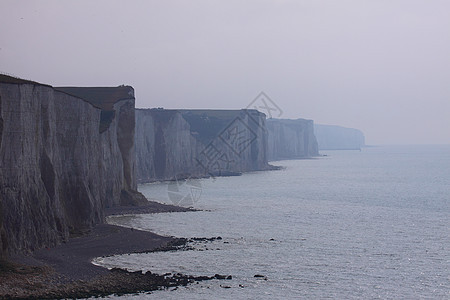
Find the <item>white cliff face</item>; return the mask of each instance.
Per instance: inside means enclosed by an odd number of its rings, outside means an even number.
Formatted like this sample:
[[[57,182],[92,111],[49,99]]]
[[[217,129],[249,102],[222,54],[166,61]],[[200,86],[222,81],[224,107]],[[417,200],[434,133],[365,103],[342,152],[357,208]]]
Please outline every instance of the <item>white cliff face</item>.
[[[329,125],[322,125],[316,124],[314,126],[315,134],[317,137],[319,148],[321,150],[359,150],[365,146],[365,139],[364,135],[360,130],[351,128],[347,128],[339,126]]]
[[[103,155],[105,168],[107,169],[105,174],[113,174],[119,170],[122,174],[120,189],[111,190],[109,196],[104,200],[105,207],[110,207],[120,205],[136,205],[143,204],[147,201],[143,195],[137,192],[135,149],[134,137],[135,135],[135,108],[134,91],[132,87],[128,86],[120,86],[118,87],[55,87],[56,90],[84,99],[92,105],[101,109],[99,130],[102,144],[105,152],[111,152],[111,155]],[[101,179],[108,181],[111,186],[118,180],[114,176],[110,178],[106,177]]]
[[[317,156],[318,154],[318,146],[316,138],[314,134],[313,122],[312,120],[298,119],[294,120],[284,119],[267,119],[268,137],[268,153],[269,161],[276,160],[301,158]]]
[[[95,224],[103,221],[103,207],[119,205],[123,191],[136,189],[134,150],[134,131],[130,131],[125,120],[130,120],[134,130],[134,99],[125,99],[114,104],[115,116],[105,131],[100,134],[101,110],[84,100],[55,90],[51,87],[35,84],[24,84],[0,83],[0,252],[0,256],[10,253],[27,251],[56,244],[68,238],[69,234],[78,234],[87,230]]]
[[[190,133],[189,124],[182,117],[178,111],[170,110],[161,110],[139,109],[136,112],[136,136],[135,143],[137,167],[137,177],[140,182],[150,182],[160,180],[169,180],[173,179],[177,176],[184,177],[183,174],[195,176],[200,176],[198,168],[196,167],[195,156],[199,147],[198,142]]]
[[[176,178],[201,177],[268,169],[266,154],[267,140],[264,115],[255,111],[171,110],[147,109],[137,109],[136,114],[136,145],[137,177],[140,182],[149,182],[163,180],[172,180]]]

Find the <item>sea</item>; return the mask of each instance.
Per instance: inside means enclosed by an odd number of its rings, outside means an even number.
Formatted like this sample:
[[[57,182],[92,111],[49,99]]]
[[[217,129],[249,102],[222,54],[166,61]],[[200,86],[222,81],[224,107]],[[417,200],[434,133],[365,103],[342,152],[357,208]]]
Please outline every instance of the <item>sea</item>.
[[[172,204],[180,199],[172,194],[186,195],[192,206],[202,211],[110,217],[110,223],[177,237],[222,237],[213,241],[194,243],[194,250],[123,255],[95,259],[94,263],[110,268],[115,267],[159,273],[180,273],[192,275],[232,275],[232,280],[212,280],[150,293],[109,297],[120,299],[450,299],[450,145],[423,145],[417,146],[385,146],[364,148],[360,151],[320,151],[323,156],[311,159],[277,161],[270,164],[281,166],[280,170],[247,173],[239,176],[180,181],[176,191],[169,183],[142,184],[138,189],[149,198]]]

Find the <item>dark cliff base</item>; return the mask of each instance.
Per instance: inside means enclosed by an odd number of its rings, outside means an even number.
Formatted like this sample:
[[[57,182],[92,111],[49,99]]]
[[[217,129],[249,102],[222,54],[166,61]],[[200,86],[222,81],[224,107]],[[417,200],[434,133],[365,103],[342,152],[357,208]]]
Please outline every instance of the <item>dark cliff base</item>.
[[[105,209],[105,215],[109,216],[113,215],[134,214],[162,213],[167,212],[178,212],[197,211],[194,209],[188,208],[172,205],[159,203],[154,201],[146,201],[149,202],[145,205],[135,206],[122,206],[109,208]]]
[[[298,157],[292,157],[286,158],[280,157],[269,161],[269,163],[276,163],[280,161],[299,160],[313,160],[318,159],[324,156],[325,155],[320,154],[315,156],[310,156],[304,157],[306,156]],[[275,167],[278,168],[274,170],[277,170],[283,167],[277,166]]]
[[[151,179],[153,180],[143,179],[137,179],[138,184],[145,184],[159,182],[170,182],[183,180],[190,179],[203,179],[207,178],[226,177],[241,176],[246,173],[255,172],[275,171],[283,168],[276,165],[267,164],[265,168],[257,170],[241,172],[230,171],[224,170],[206,173],[207,174],[199,174],[195,175],[187,173],[188,174],[179,174],[175,177],[169,179],[161,180]],[[161,204],[168,207],[172,205]],[[122,210],[122,207],[118,207],[119,210]],[[178,211],[177,209],[172,212]],[[178,206],[172,206],[176,208]],[[122,214],[127,214],[123,212]],[[108,212],[109,208],[107,211]],[[110,210],[113,211],[115,210]]]
[[[172,286],[185,285],[197,278],[181,275],[161,276],[157,274],[135,272],[131,273],[123,270],[110,270],[91,264],[91,260],[96,257],[137,252],[153,251],[157,249],[174,249],[171,245],[179,243],[180,239],[161,236],[153,233],[105,224],[101,224],[92,229],[87,235],[71,239],[66,243],[50,249],[41,249],[28,256],[12,256],[9,262],[0,263],[0,299],[14,299],[29,298],[33,299],[54,298],[68,298],[106,295],[116,293],[131,293],[141,291],[149,291]],[[179,211],[189,211],[189,209],[152,202],[145,206],[116,208],[107,211],[108,214],[168,212]]]

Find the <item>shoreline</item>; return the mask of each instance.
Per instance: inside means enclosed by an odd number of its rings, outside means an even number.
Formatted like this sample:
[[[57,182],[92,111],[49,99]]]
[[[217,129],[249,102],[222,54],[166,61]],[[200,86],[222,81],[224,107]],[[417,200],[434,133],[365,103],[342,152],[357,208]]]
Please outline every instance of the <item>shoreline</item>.
[[[12,255],[6,264],[0,266],[0,299],[37,299],[72,298],[146,292],[177,286],[186,285],[195,281],[218,279],[231,279],[231,277],[220,275],[195,277],[181,274],[170,274],[160,275],[151,273],[133,272],[115,268],[111,270],[91,263],[93,259],[97,257],[144,252],[167,251],[174,251],[186,244],[187,239],[163,236],[150,232],[107,224],[97,224],[90,232],[83,236],[71,238],[66,242],[52,248],[40,249],[28,255]],[[152,213],[197,211],[197,210],[150,201],[147,205],[135,207],[119,207],[105,210],[105,216],[129,214],[145,214]]]

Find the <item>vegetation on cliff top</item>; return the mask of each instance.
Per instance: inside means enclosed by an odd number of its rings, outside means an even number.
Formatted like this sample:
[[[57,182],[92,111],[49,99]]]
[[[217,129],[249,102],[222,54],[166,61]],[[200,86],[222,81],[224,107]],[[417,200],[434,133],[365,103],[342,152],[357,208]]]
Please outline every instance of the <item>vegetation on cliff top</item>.
[[[114,104],[120,100],[129,99],[134,99],[134,92],[131,86],[120,86],[118,87],[55,87],[55,90],[57,90],[77,97],[83,99],[100,108],[107,111],[111,111],[114,110]]]
[[[0,74],[0,81],[1,83],[20,84],[30,84],[37,85],[50,86],[48,85],[44,84],[29,80],[27,80],[12,76],[4,74]]]

